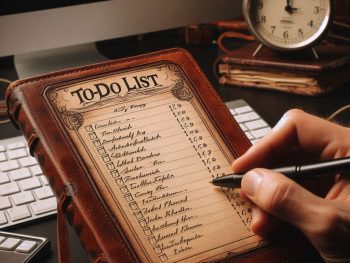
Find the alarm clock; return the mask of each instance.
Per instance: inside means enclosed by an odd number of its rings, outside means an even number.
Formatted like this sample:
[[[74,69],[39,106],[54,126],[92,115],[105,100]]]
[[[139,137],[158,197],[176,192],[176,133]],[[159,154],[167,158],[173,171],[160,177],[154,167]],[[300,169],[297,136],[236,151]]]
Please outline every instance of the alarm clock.
[[[311,47],[316,57],[318,56],[313,47],[316,44],[325,36],[333,18],[334,4],[332,0],[243,0],[243,14],[248,27],[251,32],[261,43],[260,49],[263,45],[270,49],[282,52],[291,52],[300,50]]]

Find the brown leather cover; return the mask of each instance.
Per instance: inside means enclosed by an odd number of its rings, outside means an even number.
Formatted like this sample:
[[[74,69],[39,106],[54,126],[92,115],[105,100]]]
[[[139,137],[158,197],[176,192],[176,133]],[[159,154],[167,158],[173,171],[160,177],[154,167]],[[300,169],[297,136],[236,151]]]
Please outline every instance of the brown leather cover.
[[[118,218],[114,218],[109,210],[103,197],[94,183],[76,151],[69,142],[43,95],[47,87],[65,85],[70,81],[80,81],[138,66],[161,61],[169,61],[178,65],[185,73],[196,89],[203,105],[235,157],[244,153],[250,145],[247,139],[191,56],[186,51],[179,49],[171,49],[164,51],[77,68],[62,71],[14,82],[7,90],[6,97],[9,111],[9,115],[13,122],[23,133],[28,142],[31,153],[36,157],[44,173],[48,178],[58,200],[58,242],[60,247],[59,256],[60,262],[69,262],[69,247],[65,228],[64,211],[69,222],[74,228],[92,262],[136,262],[140,261],[118,223]],[[306,254],[302,251],[290,249],[289,245],[276,244],[275,246],[269,245],[235,257],[228,258],[224,261],[257,262],[279,262],[290,259],[297,259]]]
[[[262,73],[277,73],[281,78],[291,75],[299,77],[306,77],[315,80],[316,84],[301,88],[291,86],[286,88],[278,85],[268,85],[260,83],[250,83],[234,81],[231,77],[225,74],[220,74],[219,70],[217,69],[219,79],[221,84],[228,84],[238,86],[258,88],[271,89],[304,95],[320,95],[346,86],[350,80],[350,47],[346,45],[322,44],[318,45],[315,49],[319,57],[317,60],[310,49],[294,53],[280,53],[272,51],[264,47],[259,51],[255,57],[253,55],[259,44],[255,42],[247,45],[234,51],[232,55],[225,55],[219,58],[217,62],[217,68],[224,64],[229,66],[234,69],[254,70]]]

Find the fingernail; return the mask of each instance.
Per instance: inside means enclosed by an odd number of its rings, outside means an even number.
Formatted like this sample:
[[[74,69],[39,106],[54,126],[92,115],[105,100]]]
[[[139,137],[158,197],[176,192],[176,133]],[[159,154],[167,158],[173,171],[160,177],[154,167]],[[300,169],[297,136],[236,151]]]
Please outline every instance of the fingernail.
[[[253,170],[246,173],[243,178],[244,178],[242,182],[242,189],[245,194],[249,196],[254,196],[257,188],[262,180],[262,177],[264,175],[260,172],[256,170]]]

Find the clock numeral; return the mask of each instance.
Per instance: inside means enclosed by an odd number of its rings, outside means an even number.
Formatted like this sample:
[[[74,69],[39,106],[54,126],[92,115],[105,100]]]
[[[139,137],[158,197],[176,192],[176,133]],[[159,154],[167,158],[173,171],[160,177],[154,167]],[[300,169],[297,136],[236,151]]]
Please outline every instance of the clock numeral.
[[[261,23],[266,23],[266,17],[264,14],[262,17],[261,15],[260,22]]]
[[[258,1],[257,4],[257,9],[263,9],[263,2],[262,1]]]
[[[314,14],[319,14],[320,12],[320,7],[319,6],[315,6],[314,9]]]
[[[283,36],[286,40],[289,36],[289,32],[288,31],[284,31],[283,34]]]
[[[271,27],[270,26],[271,30],[272,35],[275,31],[276,30],[276,26],[272,26]]]
[[[300,28],[298,30],[298,36],[302,36],[304,33],[303,34],[303,30],[304,29]]]
[[[314,21],[312,20],[307,24],[311,27],[313,27],[314,23]]]

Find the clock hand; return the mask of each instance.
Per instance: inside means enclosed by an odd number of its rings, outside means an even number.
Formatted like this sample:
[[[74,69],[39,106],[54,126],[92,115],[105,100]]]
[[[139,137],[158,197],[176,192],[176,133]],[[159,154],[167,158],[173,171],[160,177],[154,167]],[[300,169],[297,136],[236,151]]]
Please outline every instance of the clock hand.
[[[287,0],[287,5],[285,7],[285,11],[289,13],[290,14],[292,14],[293,10],[292,12],[292,8],[291,1],[293,0]]]
[[[293,13],[298,11],[301,9],[299,8],[292,7],[292,0],[287,0],[287,6],[285,8],[285,12],[286,10],[289,14],[293,14]]]
[[[290,14],[294,13],[293,12],[291,7],[290,6],[286,6],[285,9],[285,11],[289,13]]]

